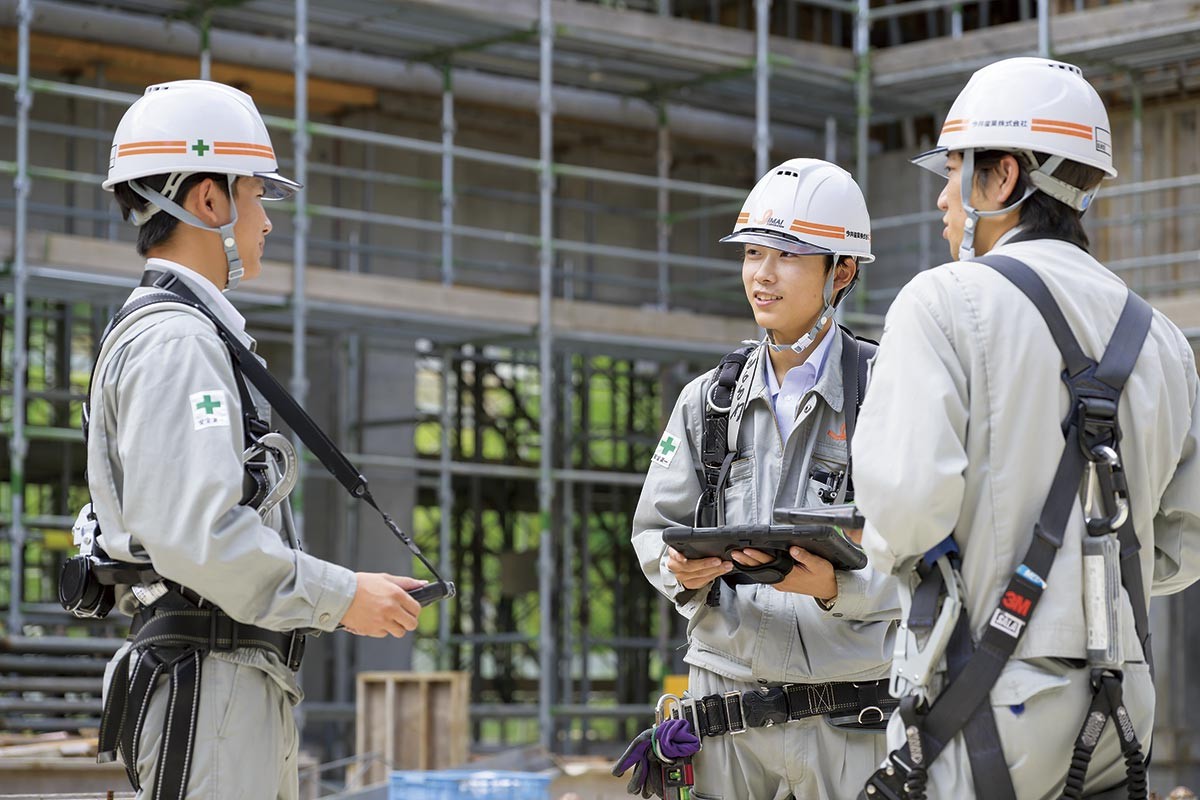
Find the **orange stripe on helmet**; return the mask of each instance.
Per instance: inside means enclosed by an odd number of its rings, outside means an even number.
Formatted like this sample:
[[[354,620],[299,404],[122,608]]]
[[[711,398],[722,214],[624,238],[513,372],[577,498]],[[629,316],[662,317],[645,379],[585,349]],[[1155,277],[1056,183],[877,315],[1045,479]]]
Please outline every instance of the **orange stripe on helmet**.
[[[262,158],[273,158],[273,153],[235,148],[225,147],[227,148],[214,148],[214,154],[219,155],[233,155],[250,156]]]
[[[1076,130],[1044,125],[1031,125],[1031,131],[1036,132],[1052,133],[1071,136],[1088,140],[1093,140],[1093,135],[1090,130],[1086,132]]]
[[[257,151],[269,156],[274,156],[273,149],[269,146],[243,142],[237,142],[218,141],[213,142],[214,152],[219,152],[229,150],[240,150],[244,151],[249,150]]]
[[[1090,126],[1061,120],[1041,119],[1035,118],[1031,120],[1031,126],[1049,126],[1072,129],[1081,132],[1085,132],[1091,135],[1093,128]]]
[[[809,222],[796,219],[793,222],[789,229],[794,232],[816,234],[815,235],[838,238],[845,238],[845,228],[841,227]]]
[[[186,153],[186,149],[182,148],[166,147],[146,147],[137,149],[122,151],[117,154],[118,158],[122,157],[152,154],[182,154]]]
[[[126,143],[118,146],[118,152],[129,150],[142,149],[150,147],[169,147],[181,149],[186,149],[187,142],[180,140],[169,140],[167,141],[147,141]]]

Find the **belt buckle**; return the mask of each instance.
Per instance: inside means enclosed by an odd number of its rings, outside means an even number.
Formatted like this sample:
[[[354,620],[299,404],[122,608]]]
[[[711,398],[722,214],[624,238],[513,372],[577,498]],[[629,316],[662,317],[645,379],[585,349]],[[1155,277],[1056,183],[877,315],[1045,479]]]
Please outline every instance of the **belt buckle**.
[[[685,693],[679,700],[678,706],[680,717],[689,723],[698,741],[698,752],[703,750],[703,733],[700,729],[696,699]]]
[[[239,648],[238,626],[237,622],[224,614],[214,607],[209,610],[209,636],[208,647],[211,652],[231,652]],[[223,646],[219,644],[221,638],[219,629],[222,618],[229,621],[229,646]]]
[[[294,672],[299,670],[305,649],[305,634],[298,632],[293,632],[290,637],[286,657],[286,661],[288,668]]]
[[[729,734],[734,735],[746,732],[745,712],[740,691],[733,690],[723,693],[723,699]]]

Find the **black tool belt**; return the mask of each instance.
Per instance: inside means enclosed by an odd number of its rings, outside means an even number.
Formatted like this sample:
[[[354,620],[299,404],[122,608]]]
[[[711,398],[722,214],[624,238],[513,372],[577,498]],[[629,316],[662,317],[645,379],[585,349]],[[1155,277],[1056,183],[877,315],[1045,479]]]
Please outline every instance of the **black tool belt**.
[[[683,698],[680,712],[690,721],[699,736],[708,737],[741,733],[750,728],[765,727],[820,715],[828,715],[833,723],[842,726],[881,731],[899,702],[888,695],[888,679],[859,683],[846,682],[809,684],[789,684],[741,692],[735,691],[707,696],[701,699]]]
[[[150,796],[167,800],[182,800],[186,796],[196,730],[196,713],[203,660],[207,654],[253,647],[273,654],[294,671],[300,668],[306,636],[299,632],[278,632],[238,623],[216,607],[205,603],[189,590],[177,586],[166,595],[134,616],[129,639],[132,645],[115,667],[101,719],[97,760],[102,763],[114,760],[119,752],[134,791],[142,791],[137,772],[139,740],[150,698],[159,686],[159,677],[169,677],[171,707],[165,716],[156,772],[157,785]]]

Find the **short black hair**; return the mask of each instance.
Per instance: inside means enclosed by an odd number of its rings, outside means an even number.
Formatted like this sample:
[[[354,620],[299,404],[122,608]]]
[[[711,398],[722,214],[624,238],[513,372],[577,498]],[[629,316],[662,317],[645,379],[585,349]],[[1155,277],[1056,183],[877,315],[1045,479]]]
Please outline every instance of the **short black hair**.
[[[1026,234],[1040,238],[1053,238],[1067,241],[1087,251],[1090,243],[1082,224],[1082,212],[1041,191],[1036,191],[1021,204],[1019,211],[1019,223]],[[1008,202],[1024,195],[1031,185],[1028,166],[1025,159],[1014,153],[998,150],[980,150],[975,153],[975,184],[983,188],[1005,155],[1013,156],[1019,167],[1017,181]],[[1074,187],[1090,191],[1099,185],[1105,174],[1102,170],[1065,159],[1053,173],[1054,177]],[[1033,153],[1040,166],[1051,156],[1041,153]]]
[[[145,223],[138,228],[137,253],[143,257],[147,256],[150,250],[167,243],[180,221],[164,211],[155,214]],[[114,194],[123,219],[127,221],[131,218],[133,211],[141,212],[147,208],[148,202],[131,188],[127,181],[114,186]],[[207,179],[211,179],[219,186],[228,192],[228,180],[226,175],[215,173],[193,173],[184,178],[173,199],[178,204],[182,205],[188,194],[195,186]],[[163,174],[145,177],[137,180],[144,186],[157,192],[161,192],[170,175]]]

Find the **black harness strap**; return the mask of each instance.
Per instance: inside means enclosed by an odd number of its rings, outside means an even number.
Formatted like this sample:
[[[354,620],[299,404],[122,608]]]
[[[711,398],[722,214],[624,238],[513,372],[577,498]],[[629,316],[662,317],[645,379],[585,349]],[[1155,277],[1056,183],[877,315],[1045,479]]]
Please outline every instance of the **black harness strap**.
[[[1064,449],[1029,548],[1006,588],[979,643],[960,670],[927,710],[902,705],[910,742],[890,755],[888,765],[869,778],[866,796],[890,798],[923,797],[922,779],[926,770],[958,732],[968,733],[968,749],[975,772],[977,751],[995,753],[996,758],[979,766],[984,775],[975,774],[977,796],[983,800],[1015,796],[1003,756],[990,705],[990,692],[1023,635],[1044,589],[1077,497],[1085,466],[1097,447],[1108,446],[1119,452],[1117,409],[1122,390],[1148,333],[1152,312],[1144,300],[1130,292],[1100,364],[1086,357],[1047,287],[1031,268],[1012,258],[991,255],[976,260],[998,271],[1031,299],[1042,314],[1067,366],[1062,376],[1070,391],[1071,405],[1063,425]],[[947,668],[970,648],[970,632],[964,611],[947,650]],[[1144,613],[1139,564],[1121,572],[1137,617],[1139,605]],[[1121,542],[1136,554],[1136,535],[1128,521],[1129,536]],[[1139,600],[1135,600],[1126,575],[1135,572]],[[1148,641],[1141,633],[1148,626],[1144,615],[1137,626],[1139,640]],[[986,715],[992,722],[975,721],[976,715]],[[914,786],[906,785],[916,769]]]

